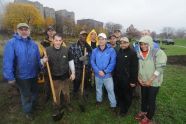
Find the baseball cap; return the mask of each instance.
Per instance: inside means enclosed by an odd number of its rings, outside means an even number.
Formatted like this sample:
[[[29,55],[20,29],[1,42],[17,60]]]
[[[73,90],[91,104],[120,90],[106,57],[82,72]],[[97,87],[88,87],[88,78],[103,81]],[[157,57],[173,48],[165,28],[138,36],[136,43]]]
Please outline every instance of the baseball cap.
[[[20,23],[17,25],[17,29],[22,28],[20,27],[24,27],[29,28],[28,24],[24,23]]]
[[[80,35],[85,34],[89,34],[87,32],[83,30],[83,31],[80,32]]]
[[[97,36],[100,37],[104,37],[102,38],[107,39],[107,37],[105,33],[101,33]]]
[[[121,40],[119,41],[124,41],[129,43],[129,39],[127,37],[123,37],[119,39]]]

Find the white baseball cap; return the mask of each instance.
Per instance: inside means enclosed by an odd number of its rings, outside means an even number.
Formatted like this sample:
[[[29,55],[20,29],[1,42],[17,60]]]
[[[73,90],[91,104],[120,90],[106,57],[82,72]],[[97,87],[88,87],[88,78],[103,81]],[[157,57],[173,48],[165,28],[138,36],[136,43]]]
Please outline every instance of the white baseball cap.
[[[97,36],[100,37],[104,37],[102,38],[107,39],[107,37],[105,33],[101,33]]]

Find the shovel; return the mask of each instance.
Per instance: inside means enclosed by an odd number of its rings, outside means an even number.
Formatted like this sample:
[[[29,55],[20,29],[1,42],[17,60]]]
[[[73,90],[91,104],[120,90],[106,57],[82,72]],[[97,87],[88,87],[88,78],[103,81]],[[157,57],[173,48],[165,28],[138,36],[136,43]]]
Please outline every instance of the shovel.
[[[80,101],[79,105],[81,112],[85,112],[85,102],[84,91],[84,87],[85,73],[85,69],[86,67],[84,63],[83,66],[83,70],[81,84],[81,85],[80,89],[81,87],[80,92],[81,97],[79,103]],[[84,50],[84,57],[86,54],[86,47]]]
[[[54,86],[51,74],[50,69],[49,63],[47,61],[46,63],[47,69],[49,77],[51,89],[52,90],[52,94],[54,103],[55,105],[57,103],[56,96],[54,88]],[[64,113],[64,112],[59,111],[58,113],[52,115],[52,117],[54,121],[58,121],[63,117]],[[43,48],[44,54],[47,58],[47,54],[45,50]]]

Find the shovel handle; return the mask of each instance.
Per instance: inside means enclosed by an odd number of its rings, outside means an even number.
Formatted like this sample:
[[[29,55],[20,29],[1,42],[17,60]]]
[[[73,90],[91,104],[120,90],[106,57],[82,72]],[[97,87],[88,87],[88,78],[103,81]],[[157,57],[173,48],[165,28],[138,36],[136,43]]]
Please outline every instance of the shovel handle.
[[[84,88],[84,84],[85,72],[85,65],[84,63],[83,68],[82,80],[81,85],[81,96],[83,96]],[[86,47],[84,50],[84,57],[86,54]]]
[[[57,103],[56,94],[55,93],[54,86],[51,74],[50,67],[48,62],[46,62],[47,69],[49,77],[50,83],[51,88],[53,97],[54,103]],[[45,56],[47,56],[47,54],[45,50],[43,50]]]

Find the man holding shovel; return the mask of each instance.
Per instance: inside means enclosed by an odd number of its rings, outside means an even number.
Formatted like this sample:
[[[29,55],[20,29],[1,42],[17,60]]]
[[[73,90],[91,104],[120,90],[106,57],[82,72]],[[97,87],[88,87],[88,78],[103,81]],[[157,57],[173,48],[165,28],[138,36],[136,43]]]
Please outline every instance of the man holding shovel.
[[[53,86],[50,87],[55,89],[53,91],[53,97],[55,97],[54,102],[54,112],[52,116],[55,118],[57,116],[62,112],[60,112],[62,108],[63,107],[69,107],[70,102],[69,87],[70,80],[74,80],[75,78],[75,68],[74,63],[73,56],[67,47],[62,46],[63,40],[61,35],[60,34],[56,34],[54,35],[53,46],[48,47],[46,48],[46,52],[48,57],[48,61],[50,68],[49,76],[50,74],[52,78],[52,79],[50,83],[53,83]],[[65,106],[62,106],[61,101],[61,91],[64,99],[64,104]],[[50,73],[51,71],[51,75]]]
[[[69,49],[73,55],[74,56],[74,60],[76,73],[76,78],[73,82],[73,96],[76,98],[78,98],[78,92],[80,88],[80,84],[81,86],[81,96],[88,96],[87,91],[88,93],[88,84],[90,84],[91,71],[91,66],[89,60],[91,53],[92,50],[90,46],[86,41],[87,36],[87,32],[85,31],[81,31],[79,35],[79,38],[77,42],[71,45]],[[86,111],[85,110],[85,104],[84,98],[86,97],[80,97],[82,98],[79,106],[82,112]]]

